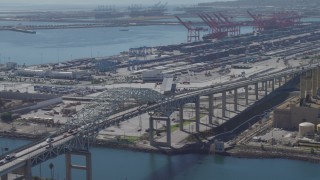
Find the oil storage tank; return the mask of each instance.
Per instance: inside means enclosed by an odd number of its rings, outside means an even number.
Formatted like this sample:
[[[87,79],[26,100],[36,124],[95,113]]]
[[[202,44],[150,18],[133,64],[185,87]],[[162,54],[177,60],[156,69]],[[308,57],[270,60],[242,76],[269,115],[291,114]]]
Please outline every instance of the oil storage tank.
[[[317,132],[320,133],[320,124],[318,124],[317,127]]]
[[[308,122],[302,122],[304,123],[300,123],[299,126],[299,136],[302,137],[313,135],[314,135],[315,127],[316,126],[312,123]]]

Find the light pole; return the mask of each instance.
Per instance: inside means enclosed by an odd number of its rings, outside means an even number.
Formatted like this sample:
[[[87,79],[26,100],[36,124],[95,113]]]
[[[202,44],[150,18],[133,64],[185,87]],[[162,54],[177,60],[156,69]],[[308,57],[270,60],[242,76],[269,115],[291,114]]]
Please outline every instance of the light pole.
[[[191,133],[193,133],[194,126],[195,125],[191,124]]]

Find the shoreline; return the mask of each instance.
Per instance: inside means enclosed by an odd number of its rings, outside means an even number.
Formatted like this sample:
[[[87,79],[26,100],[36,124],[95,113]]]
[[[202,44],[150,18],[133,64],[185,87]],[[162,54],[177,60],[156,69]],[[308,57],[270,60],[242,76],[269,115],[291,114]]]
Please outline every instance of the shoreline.
[[[272,150],[264,150],[252,149],[248,148],[244,150],[238,147],[235,147],[229,151],[230,156],[233,157],[239,158],[256,159],[282,159],[295,160],[308,162],[320,164],[320,154],[314,154],[308,153],[310,154],[293,153],[283,152],[279,150],[276,149]]]
[[[199,147],[199,143],[190,143],[180,148],[163,148],[140,144],[125,144],[110,142],[102,141],[97,140],[92,147],[103,148],[107,148],[123,150],[146,153],[155,153],[162,154],[170,156],[174,155],[191,154],[216,155],[238,158],[257,159],[283,159],[303,161],[308,162],[320,164],[320,154],[315,154],[307,153],[303,154],[299,153],[287,152],[282,152],[281,149],[264,149],[254,148],[250,146],[238,146],[232,147],[221,153],[219,152],[210,152],[209,143],[201,143],[204,145]],[[0,137],[5,138],[17,139],[26,140],[35,140],[44,136],[45,135],[30,135],[26,134],[16,133],[10,135],[4,132],[0,132]]]
[[[35,140],[40,139],[40,138],[45,136],[47,134],[30,134],[20,133],[4,131],[0,131],[0,137],[3,138],[15,139],[26,140],[34,141]]]

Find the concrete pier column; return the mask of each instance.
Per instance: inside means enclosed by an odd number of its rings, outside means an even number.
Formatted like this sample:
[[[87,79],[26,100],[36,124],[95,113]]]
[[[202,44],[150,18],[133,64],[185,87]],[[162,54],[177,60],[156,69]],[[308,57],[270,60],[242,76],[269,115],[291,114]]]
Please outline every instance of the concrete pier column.
[[[318,80],[317,83],[317,87],[320,88],[320,67],[317,67],[317,72],[318,70],[317,77],[318,75],[317,80]]]
[[[308,94],[312,95],[312,94],[311,90],[312,92],[313,81],[312,76],[313,78],[313,74],[312,70],[308,71],[306,73],[306,79],[305,77],[306,85],[306,94]]]
[[[91,153],[88,151],[79,151],[75,152],[68,152],[65,154],[66,164],[66,180],[72,180],[72,169],[85,170],[86,172],[86,180],[92,180],[92,166]],[[73,165],[72,163],[72,159],[71,157],[72,155],[83,156],[85,157],[85,166],[79,165]]]
[[[150,126],[149,127],[149,135],[150,145],[161,146],[167,147],[171,147],[171,121],[169,117],[162,117],[154,116],[150,115],[149,122]],[[155,130],[153,125],[154,123],[154,121],[165,121],[165,126],[162,126],[166,129],[156,129],[157,133],[165,132],[166,134],[166,142],[163,142],[155,141],[154,136],[155,135],[154,132]]]
[[[260,99],[259,98],[258,85],[258,83],[255,83],[255,90],[256,100]]]
[[[87,168],[86,166],[87,174],[86,172],[87,180],[92,180],[92,160],[91,153],[88,153],[87,156],[86,160],[86,164]]]
[[[170,118],[167,118],[166,125],[166,130],[167,140],[167,144],[170,148],[171,144],[171,122]]]
[[[285,74],[284,79],[284,83],[287,83],[288,82],[288,78]]]
[[[262,90],[266,89],[265,88],[265,82],[261,82]]]
[[[222,117],[225,117],[226,115],[226,91],[223,91],[222,94]]]
[[[234,111],[238,111],[238,107],[237,109],[238,105],[238,92],[236,88],[234,91]]]
[[[197,96],[195,102],[195,106],[196,120],[195,118],[196,122],[196,132],[200,132],[200,96]]]
[[[319,71],[318,73],[318,68],[314,68],[313,70],[312,68],[312,96],[315,96],[313,97],[317,96],[318,84],[318,75]]]
[[[8,180],[8,174],[3,175],[1,176],[1,180]]]
[[[179,127],[182,132],[183,128],[184,121],[183,110],[183,105],[180,105],[179,112],[179,119],[180,117],[179,123]]]
[[[279,79],[279,88],[282,84],[282,77],[279,77],[278,81]]]
[[[265,96],[267,96],[268,92],[268,86],[267,85],[268,81],[267,81],[263,84],[265,84]]]
[[[300,77],[300,96],[301,98],[305,98],[306,96],[306,73],[305,72],[301,74]]]
[[[248,86],[249,85],[245,86],[245,97],[246,105],[250,104],[249,103],[248,100],[249,102],[249,94],[248,90]]]
[[[149,141],[151,145],[153,144],[154,140],[154,123],[153,118],[151,115],[149,118]]]
[[[214,110],[213,103],[213,94],[210,94],[209,97],[209,114],[208,112],[209,120],[209,124],[212,124],[213,122],[213,110],[214,112],[213,108]]]
[[[24,176],[25,180],[32,180],[32,168],[31,161],[29,158],[26,162],[26,164],[24,168]]]
[[[86,175],[87,179],[85,180],[92,180],[92,159],[91,154],[88,150],[88,152],[85,152],[84,154],[86,158],[85,157],[86,161],[86,167],[84,167],[84,170],[86,170]]]
[[[273,79],[271,80],[272,86],[272,91],[276,90],[275,89],[275,79]]]
[[[65,154],[65,158],[66,170],[66,180],[70,180],[72,179],[71,166],[71,153],[69,152]]]

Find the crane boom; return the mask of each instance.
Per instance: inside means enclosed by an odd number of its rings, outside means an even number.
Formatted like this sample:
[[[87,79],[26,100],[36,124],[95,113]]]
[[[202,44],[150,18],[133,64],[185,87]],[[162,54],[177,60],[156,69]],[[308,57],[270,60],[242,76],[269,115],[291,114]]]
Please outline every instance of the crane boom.
[[[187,28],[188,30],[192,28],[188,25],[188,24],[183,21],[177,16],[175,16],[181,24]]]

